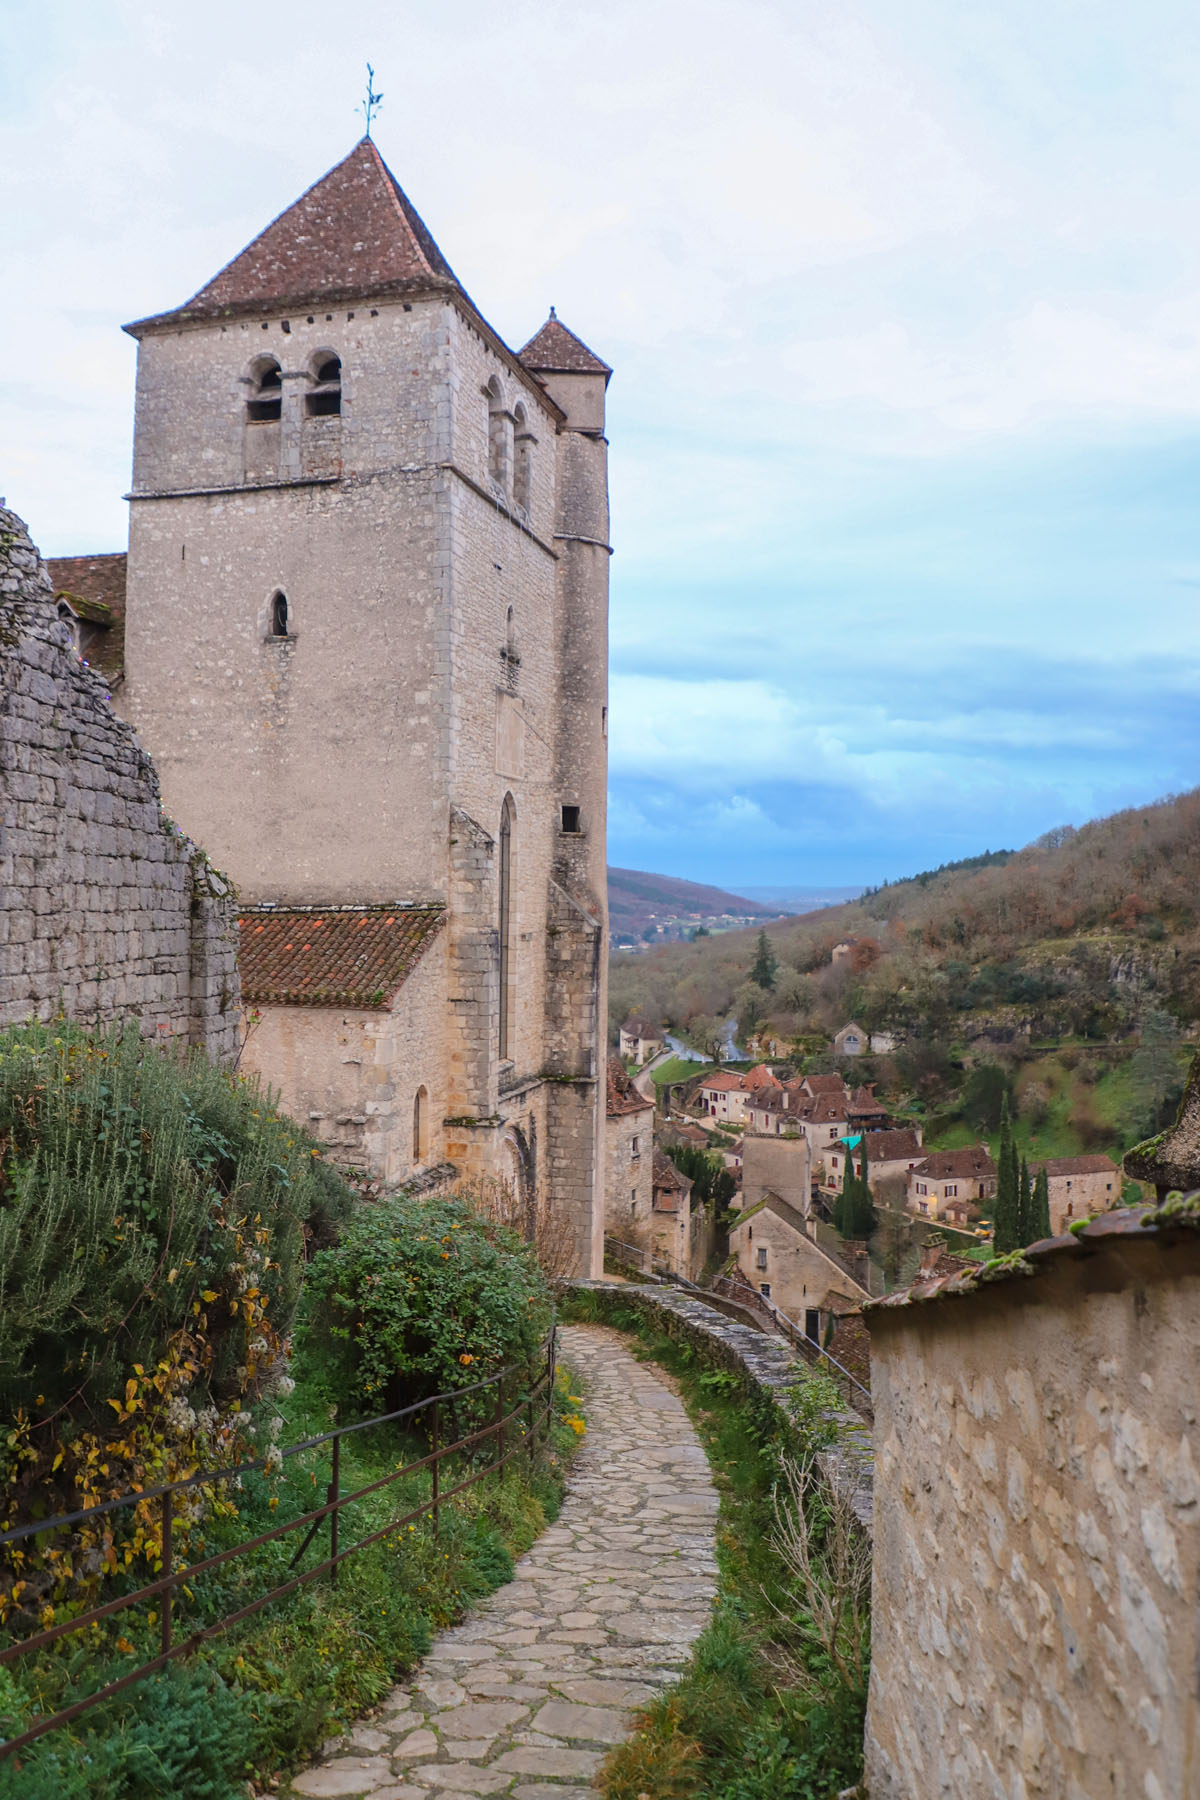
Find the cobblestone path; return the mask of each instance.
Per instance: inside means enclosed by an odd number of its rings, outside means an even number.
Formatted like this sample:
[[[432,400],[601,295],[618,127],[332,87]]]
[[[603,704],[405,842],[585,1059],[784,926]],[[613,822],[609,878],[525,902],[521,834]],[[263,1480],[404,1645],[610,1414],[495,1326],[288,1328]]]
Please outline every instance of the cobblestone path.
[[[461,1624],[441,1634],[410,1682],[395,1688],[378,1718],[353,1730],[320,1763],[295,1778],[284,1792],[312,1797],[371,1796],[371,1800],[436,1800],[440,1797],[511,1795],[516,1800],[597,1800],[589,1784],[608,1748],[628,1735],[630,1712],[674,1679],[708,1620],[716,1588],[714,1538],[718,1502],[706,1457],[680,1402],[655,1372],[635,1360],[616,1334],[602,1327],[572,1326],[560,1330],[561,1355],[587,1382],[588,1433],[575,1460],[560,1518],[517,1563],[515,1577]]]

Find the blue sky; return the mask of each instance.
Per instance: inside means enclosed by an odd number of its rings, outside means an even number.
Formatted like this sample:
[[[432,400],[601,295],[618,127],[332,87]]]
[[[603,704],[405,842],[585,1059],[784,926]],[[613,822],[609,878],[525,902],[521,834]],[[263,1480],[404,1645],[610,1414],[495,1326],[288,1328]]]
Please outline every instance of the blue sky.
[[[7,53],[0,71],[0,157],[6,174],[0,486],[49,554],[123,547],[134,354],[120,322],[182,301],[353,143],[364,59],[385,93],[378,143],[474,297],[512,343],[524,342],[550,304],[617,369],[610,392],[613,538],[610,860],[731,886],[869,883],[1194,785],[1200,765],[1200,657],[1192,624],[1200,590],[1200,10],[1160,0],[1131,9],[1108,0],[875,0],[773,4],[614,0],[566,9],[540,0],[449,9],[363,0],[342,20],[309,0],[288,6],[2,0]]]

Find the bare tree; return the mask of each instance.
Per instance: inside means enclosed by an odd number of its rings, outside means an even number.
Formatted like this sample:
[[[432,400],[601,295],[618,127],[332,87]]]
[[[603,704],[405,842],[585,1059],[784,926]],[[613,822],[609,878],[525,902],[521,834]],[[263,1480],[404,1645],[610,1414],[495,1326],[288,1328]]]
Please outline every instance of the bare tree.
[[[815,1637],[822,1652],[850,1688],[862,1688],[869,1668],[871,1547],[854,1515],[848,1489],[815,1478],[812,1457],[783,1458],[772,1501],[774,1520],[770,1543],[790,1575],[803,1617],[797,1618],[776,1605],[775,1610],[805,1638]],[[810,1673],[805,1659],[798,1654],[789,1663],[789,1674],[796,1685],[816,1690],[820,1684]]]

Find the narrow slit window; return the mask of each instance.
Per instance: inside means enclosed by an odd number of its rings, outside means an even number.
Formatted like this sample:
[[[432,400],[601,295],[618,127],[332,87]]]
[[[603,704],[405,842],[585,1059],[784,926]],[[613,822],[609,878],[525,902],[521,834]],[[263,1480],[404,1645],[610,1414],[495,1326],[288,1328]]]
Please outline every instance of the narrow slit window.
[[[278,361],[272,357],[258,358],[250,373],[250,392],[247,404],[248,420],[256,423],[280,421],[282,411],[282,373]]]
[[[412,1156],[415,1164],[422,1164],[428,1157],[428,1128],[427,1123],[428,1101],[427,1089],[422,1085],[415,1093],[413,1111],[413,1139]]]
[[[271,636],[278,638],[286,638],[289,634],[288,611],[288,604],[286,596],[282,591],[278,591],[272,598],[271,607]]]
[[[310,384],[306,397],[306,412],[309,417],[340,416],[342,399],[342,368],[340,360],[334,353],[321,352],[311,363],[309,372]]]
[[[503,1061],[511,1056],[511,1025],[513,994],[512,920],[513,904],[512,864],[514,811],[510,797],[506,797],[501,814],[499,837],[499,878],[498,909],[499,960],[498,1055]]]

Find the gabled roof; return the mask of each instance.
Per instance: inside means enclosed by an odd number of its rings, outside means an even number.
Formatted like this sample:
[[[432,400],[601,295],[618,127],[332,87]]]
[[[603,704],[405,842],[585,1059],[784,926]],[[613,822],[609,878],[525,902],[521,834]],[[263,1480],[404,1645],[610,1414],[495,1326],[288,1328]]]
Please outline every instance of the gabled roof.
[[[445,922],[445,908],[439,904],[355,906],[255,907],[243,910],[239,918],[242,997],[248,1003],[306,1006],[342,1006],[387,1011],[401,987]]]
[[[364,137],[352,151],[273,221],[258,236],[182,307],[129,328],[136,336],[140,327],[172,320],[205,319],[305,303],[331,303],[413,291],[462,290],[442,252],[369,138]]]
[[[764,1089],[778,1090],[782,1085],[767,1065],[759,1063],[743,1074],[742,1079],[743,1088],[749,1093]]]
[[[618,1056],[612,1055],[607,1060],[607,1093],[606,1112],[608,1117],[617,1117],[654,1109],[654,1101],[643,1097],[635,1088]]]
[[[653,1157],[653,1203],[656,1210],[677,1211],[690,1193],[693,1185],[692,1180],[684,1175],[661,1149],[656,1148]]]
[[[117,553],[47,559],[46,566],[56,600],[64,600],[78,616],[107,628],[89,647],[87,662],[111,680],[123,671],[127,554]]]
[[[518,354],[520,361],[531,371],[546,373],[596,373],[611,377],[611,367],[598,358],[581,340],[558,320],[555,310],[552,306],[547,321]]]
[[[865,1142],[869,1166],[882,1162],[907,1158],[919,1161],[928,1156],[913,1128],[896,1128],[891,1130],[869,1131],[858,1141]]]
[[[739,1073],[718,1068],[712,1075],[706,1075],[699,1084],[701,1091],[736,1092],[744,1091],[743,1078]]]
[[[996,1166],[985,1146],[977,1145],[957,1150],[930,1153],[917,1167],[915,1172],[933,1179],[967,1178],[976,1177],[988,1179],[996,1176]]]
[[[1116,1164],[1108,1156],[1098,1154],[1074,1157],[1054,1158],[1030,1163],[1029,1172],[1035,1174],[1044,1168],[1049,1178],[1089,1174],[1104,1174],[1117,1175],[1119,1171]]]
[[[845,1084],[840,1074],[820,1075],[815,1074],[802,1077],[801,1086],[806,1088],[811,1095],[840,1095],[844,1092]]]
[[[662,1034],[662,1026],[653,1022],[641,1015],[633,1015],[624,1022],[620,1029],[627,1035],[639,1038],[659,1038]]]

